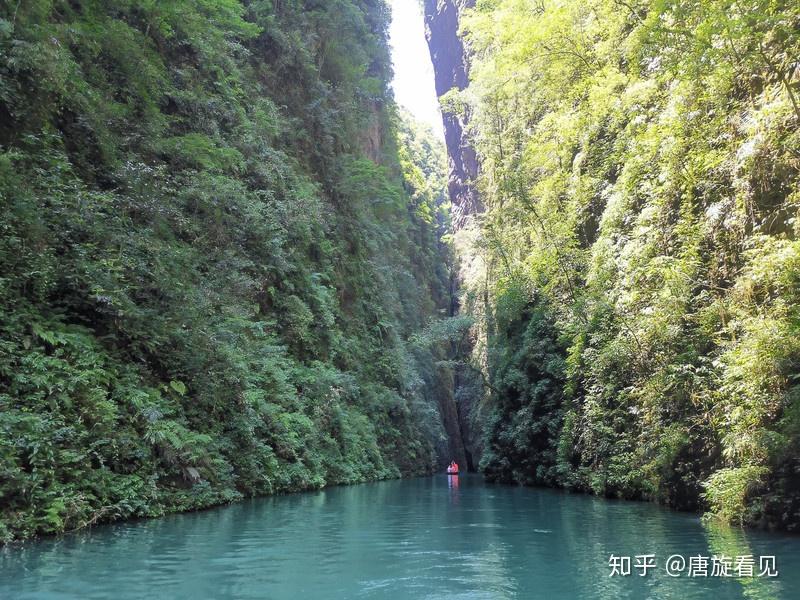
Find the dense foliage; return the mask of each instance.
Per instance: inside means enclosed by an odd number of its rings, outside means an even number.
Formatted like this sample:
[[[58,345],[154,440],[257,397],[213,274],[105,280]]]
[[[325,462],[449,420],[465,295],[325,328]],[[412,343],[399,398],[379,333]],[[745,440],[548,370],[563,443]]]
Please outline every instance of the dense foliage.
[[[0,5],[0,540],[75,529],[95,522],[202,507],[255,495],[429,471],[441,436],[430,351],[408,341],[446,304],[448,275],[441,235],[442,150],[420,129],[400,122],[386,86],[390,71],[385,31],[389,14],[383,0],[28,0]]]
[[[488,208],[471,251],[485,263],[486,272],[472,277],[473,306],[487,298],[479,348],[490,385],[486,447],[482,467],[492,479],[548,484],[620,497],[653,499],[681,508],[705,508],[728,520],[792,528],[800,524],[800,195],[800,4],[786,0],[631,0],[482,0],[462,21],[472,57],[471,86],[444,98],[452,110],[471,110],[472,133],[482,161],[481,193]]]

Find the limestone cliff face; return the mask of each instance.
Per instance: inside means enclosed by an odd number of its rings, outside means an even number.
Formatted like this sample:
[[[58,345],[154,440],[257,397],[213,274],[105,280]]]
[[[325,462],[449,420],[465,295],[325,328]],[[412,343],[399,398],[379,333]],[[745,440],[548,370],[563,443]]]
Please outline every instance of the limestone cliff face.
[[[425,0],[426,37],[434,69],[436,94],[440,97],[452,89],[464,90],[468,85],[468,57],[459,34],[459,13],[465,9],[474,6],[475,0]],[[448,194],[452,204],[452,227],[463,234],[474,228],[471,224],[472,216],[484,211],[474,183],[478,174],[478,160],[466,134],[469,115],[457,115],[443,110],[443,121],[449,166]],[[475,375],[464,366],[449,374],[445,388],[448,392],[440,403],[444,426],[448,436],[448,453],[470,470],[475,470],[480,459],[480,434],[472,425],[472,414],[481,390],[475,384]],[[451,285],[451,317],[459,312],[459,289],[463,280],[460,264],[455,264]],[[462,344],[454,358],[458,359],[472,350]]]
[[[383,113],[383,104],[379,101],[373,101],[369,107],[366,125],[363,130],[360,137],[360,145],[363,152],[369,159],[378,164],[381,163],[384,146],[383,125],[382,119]]]
[[[440,97],[453,88],[464,90],[468,84],[468,62],[463,43],[458,34],[458,18],[461,10],[474,6],[474,0],[425,0],[424,6],[425,10],[426,36],[434,69],[436,94]],[[449,112],[442,113],[449,164],[448,190],[452,206],[453,225],[456,230],[465,226],[471,215],[482,212],[483,208],[473,184],[478,172],[478,161],[474,150],[466,139],[465,132],[469,115],[459,116]]]

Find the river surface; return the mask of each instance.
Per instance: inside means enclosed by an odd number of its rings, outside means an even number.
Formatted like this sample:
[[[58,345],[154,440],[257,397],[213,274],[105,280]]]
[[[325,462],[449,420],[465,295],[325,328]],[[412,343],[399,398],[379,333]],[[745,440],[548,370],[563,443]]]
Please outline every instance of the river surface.
[[[119,524],[0,550],[0,599],[126,599],[383,598],[543,598],[626,598],[679,599],[800,598],[800,537],[704,526],[696,515],[672,512],[644,503],[613,501],[556,491],[485,484],[479,476],[440,476],[333,488],[322,491],[258,499],[208,511]],[[774,555],[778,576],[746,578],[711,576],[704,577],[668,576],[664,562],[674,554],[688,556],[753,555],[757,572],[759,556]],[[654,554],[656,565],[642,578],[631,559],[631,576],[610,576],[609,555],[626,556]]]

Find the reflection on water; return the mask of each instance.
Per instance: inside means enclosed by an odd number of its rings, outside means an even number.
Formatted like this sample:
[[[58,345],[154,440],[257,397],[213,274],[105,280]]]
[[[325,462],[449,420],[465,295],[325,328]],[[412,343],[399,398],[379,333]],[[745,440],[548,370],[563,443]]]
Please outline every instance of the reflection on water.
[[[538,489],[485,485],[478,476],[441,477],[377,483],[255,500],[211,511],[98,528],[92,531],[0,551],[0,598],[192,598],[449,598],[529,598],[788,599],[800,586],[800,538],[703,525],[696,515],[669,512],[645,503],[620,502]],[[669,578],[662,566],[667,557],[676,553],[684,555],[776,555],[779,579]],[[656,554],[658,567],[645,576],[609,577],[608,558],[612,555]]]
[[[744,556],[757,556],[757,553],[753,551],[743,530],[715,522],[709,522],[706,526],[709,547],[714,555],[731,557]],[[789,597],[782,594],[781,578],[748,577],[744,578],[740,577],[735,580],[741,585],[744,598],[758,600],[772,600],[783,597]],[[756,558],[756,566],[759,560]],[[756,567],[755,572],[759,572]]]

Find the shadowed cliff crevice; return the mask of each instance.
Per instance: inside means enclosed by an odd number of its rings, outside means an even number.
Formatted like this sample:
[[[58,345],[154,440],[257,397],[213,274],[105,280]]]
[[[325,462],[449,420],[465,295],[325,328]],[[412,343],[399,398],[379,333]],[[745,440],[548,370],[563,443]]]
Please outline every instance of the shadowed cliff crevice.
[[[459,13],[465,9],[474,6],[474,0],[425,0],[426,37],[434,70],[436,95],[440,98],[452,90],[464,90],[468,85],[468,56],[459,33]],[[469,112],[455,113],[443,107],[442,116],[448,160],[448,193],[451,204],[451,222],[454,232],[469,226],[473,216],[484,211],[475,184],[479,167],[476,153],[468,137]],[[448,399],[442,407],[443,424],[448,436],[450,453],[470,470],[475,470],[480,459],[479,442],[471,417],[479,395],[475,391],[474,373],[462,366],[454,370],[450,378]],[[462,284],[458,259],[456,255],[450,284],[450,316],[455,318],[461,311],[460,290]],[[458,351],[453,350],[454,360],[459,361],[471,353],[472,344],[461,345]]]

